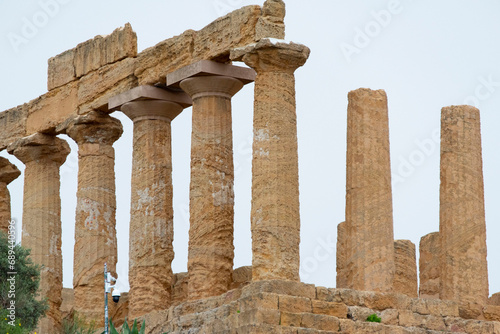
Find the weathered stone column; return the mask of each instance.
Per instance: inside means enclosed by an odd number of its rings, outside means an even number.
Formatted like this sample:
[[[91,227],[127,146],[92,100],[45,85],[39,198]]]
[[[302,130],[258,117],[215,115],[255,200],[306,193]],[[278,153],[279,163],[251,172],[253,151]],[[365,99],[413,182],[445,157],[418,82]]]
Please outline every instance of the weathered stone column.
[[[426,235],[421,238],[419,246],[419,276],[420,280],[419,293],[419,298],[435,299],[439,299],[440,285],[440,275],[441,267],[440,262],[441,254],[440,239],[439,232],[435,232]]]
[[[11,202],[10,193],[7,187],[10,183],[16,179],[21,173],[15,165],[11,163],[7,158],[0,157],[0,231],[8,233],[9,224],[12,218],[11,215]]]
[[[347,163],[346,186],[346,227],[351,245],[347,251],[348,265],[348,279],[350,289],[386,292],[392,291],[393,287],[394,268],[394,249],[390,159],[387,97],[383,90],[358,89],[348,93]]]
[[[75,311],[84,316],[88,321],[95,320],[98,326],[104,325],[100,304],[104,306],[103,281],[104,262],[107,262],[108,270],[116,277],[117,248],[116,231],[116,205],[114,164],[115,160],[113,144],[123,133],[121,122],[104,113],[95,111],[85,115],[76,117],[65,124],[67,134],[78,143],[79,162],[77,202],[75,228],[74,271],[73,283],[75,296]]]
[[[418,297],[418,283],[416,259],[416,252],[415,245],[409,240],[395,240],[394,245],[395,259],[394,292],[400,293],[414,298]]]
[[[22,246],[32,250],[30,256],[34,263],[41,265],[40,284],[40,298],[47,298],[49,306],[46,316],[39,321],[37,329],[38,333],[58,333],[61,328],[61,318],[60,307],[62,300],[62,264],[61,241],[61,217],[60,178],[59,169],[66,159],[70,151],[69,145],[65,141],[53,136],[38,133],[28,137],[22,138],[8,146],[8,151],[22,161],[25,165],[22,236]]]
[[[484,196],[480,123],[480,117],[479,110],[473,107],[463,105],[446,107],[442,109],[441,125],[441,173],[440,196],[440,219],[441,261],[441,281],[440,298],[452,300],[459,302],[461,306],[461,316],[467,318],[476,318],[480,313],[488,298],[488,282]]]
[[[299,273],[300,257],[299,253],[300,231],[297,135],[296,115],[295,82],[294,72],[307,61],[311,50],[303,45],[279,41],[275,43],[267,38],[254,45],[232,51],[231,56],[232,60],[241,60],[258,72],[255,84],[253,156],[252,165],[252,201],[251,218],[253,259],[252,264],[252,277],[253,281],[272,279],[300,281]]]
[[[181,69],[167,76],[167,84],[172,85],[179,83],[181,88],[193,99],[192,139],[191,148],[190,217],[188,268],[189,277],[188,288],[189,299],[197,299],[221,294],[228,290],[231,283],[234,252],[233,240],[234,196],[233,188],[234,178],[232,139],[231,97],[247,83],[253,80],[255,73],[249,69],[206,61],[202,61]]]
[[[171,122],[183,109],[191,104],[191,99],[183,92],[172,93],[166,90],[150,86],[140,86],[109,100],[109,109],[118,109],[125,113],[134,123],[131,197],[131,210],[129,242],[129,308],[128,319],[132,320],[150,312],[166,309],[170,306],[173,275],[171,265],[174,258],[173,244],[173,203],[171,140]]]
[[[347,235],[346,226],[346,222],[341,222],[337,227],[337,232],[336,265],[336,288],[347,288],[348,285],[346,265],[347,267],[346,251],[348,247],[348,242],[349,240]]]

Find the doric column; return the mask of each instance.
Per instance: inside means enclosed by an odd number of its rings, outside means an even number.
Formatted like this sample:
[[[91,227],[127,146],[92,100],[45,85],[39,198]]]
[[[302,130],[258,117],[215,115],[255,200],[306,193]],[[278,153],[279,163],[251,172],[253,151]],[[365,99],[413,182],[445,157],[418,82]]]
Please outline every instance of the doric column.
[[[74,118],[66,124],[66,133],[78,143],[79,163],[77,201],[75,227],[75,235],[73,281],[75,300],[75,311],[84,316],[88,321],[95,320],[98,325],[103,325],[101,305],[104,305],[103,282],[104,263],[107,262],[108,270],[116,277],[117,248],[116,231],[116,217],[115,174],[114,170],[115,158],[113,144],[123,133],[121,122],[104,113],[95,111],[88,114]]]
[[[348,284],[347,277],[348,277],[347,268],[347,263],[346,252],[348,248],[348,244],[349,238],[347,237],[346,224],[345,222],[341,222],[337,227],[337,234],[336,257],[336,288],[347,288]]]
[[[10,163],[8,159],[0,157],[0,231],[7,233],[9,224],[12,218],[11,215],[11,203],[10,194],[7,186],[21,174],[21,173],[18,169],[14,164]]]
[[[22,246],[31,250],[30,256],[34,263],[41,265],[40,286],[40,298],[47,298],[49,305],[49,309],[45,317],[40,320],[37,329],[38,333],[58,333],[61,327],[61,318],[60,307],[62,300],[62,264],[61,241],[61,217],[60,178],[59,169],[70,152],[69,145],[65,141],[53,136],[38,133],[28,137],[22,138],[8,146],[8,151],[22,161],[25,165],[22,235]]]
[[[275,279],[300,281],[299,272],[300,257],[299,253],[300,231],[298,163],[295,89],[295,70],[305,64],[311,51],[303,45],[279,41],[275,43],[268,39],[263,39],[256,44],[232,51],[231,56],[232,60],[242,60],[257,72],[255,83],[253,155],[252,164],[252,199],[251,218],[253,259],[252,264],[252,277],[253,281]]]
[[[415,245],[409,240],[394,240],[394,249],[395,257],[394,261],[395,265],[394,286],[394,292],[400,293],[414,298],[418,297],[418,280],[417,276],[416,253]]]
[[[361,290],[387,292],[392,291],[394,272],[394,249],[390,159],[387,97],[383,90],[358,89],[348,93],[347,138],[346,210],[346,227],[351,247],[347,251],[348,256],[349,288]]]
[[[221,294],[228,290],[231,283],[234,253],[233,238],[234,194],[233,190],[234,176],[232,138],[231,98],[242,88],[244,84],[253,80],[254,72],[249,69],[206,61],[202,61],[181,69],[167,76],[167,84],[172,85],[179,83],[181,88],[192,97],[193,103],[191,154],[190,219],[188,265],[189,280],[188,285],[189,299],[197,299]]]
[[[425,235],[420,239],[419,248],[419,280],[420,278],[419,295],[420,298],[435,299],[439,299],[440,283],[440,274],[441,268],[440,264],[441,252],[439,231]]]
[[[131,197],[131,209],[129,243],[129,308],[128,319],[134,319],[149,312],[167,309],[171,302],[171,290],[173,275],[171,265],[174,258],[173,244],[173,204],[171,138],[171,122],[183,109],[191,104],[191,99],[183,92],[173,92],[150,86],[140,86],[113,98],[109,102],[110,109],[120,109],[134,122]]]
[[[488,282],[484,196],[480,123],[480,117],[479,110],[469,105],[443,107],[441,121],[441,157],[440,212],[441,268],[441,281],[440,298],[452,300],[459,302],[461,306],[461,316],[467,318],[476,318],[480,313],[488,298]]]

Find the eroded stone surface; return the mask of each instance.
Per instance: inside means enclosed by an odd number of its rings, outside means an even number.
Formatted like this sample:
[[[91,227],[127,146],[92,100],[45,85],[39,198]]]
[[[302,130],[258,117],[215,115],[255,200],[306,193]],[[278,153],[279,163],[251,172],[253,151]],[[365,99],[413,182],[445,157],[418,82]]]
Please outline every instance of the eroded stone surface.
[[[103,325],[102,312],[96,305],[104,305],[104,297],[102,291],[104,262],[107,262],[108,269],[116,278],[117,246],[115,225],[116,221],[115,215],[116,207],[114,161],[114,150],[112,145],[122,134],[122,125],[118,120],[98,111],[71,119],[65,124],[65,131],[78,145],[79,163],[77,201],[75,231],[74,268],[73,282],[75,298],[75,310],[89,320],[96,320],[97,324]]]
[[[21,173],[18,168],[7,159],[0,156],[0,231],[3,231],[4,233],[8,233],[9,224],[12,218],[11,213],[11,203],[10,192],[6,186],[19,177]]]
[[[129,264],[130,302],[128,319],[135,319],[146,313],[167,308],[171,305],[173,278],[171,264],[174,257],[173,244],[173,203],[171,140],[171,120],[184,109],[178,104],[160,100],[143,100],[125,103],[120,109],[134,121],[131,204]]]
[[[65,141],[53,136],[45,135],[39,133],[18,140],[8,147],[8,151],[22,161],[25,165],[23,212],[23,219],[22,246],[31,249],[30,256],[33,262],[42,266],[40,276],[40,298],[47,298],[49,307],[45,317],[40,320],[36,330],[41,333],[57,333],[61,328],[61,315],[60,308],[62,300],[62,264],[61,241],[61,220],[60,181],[59,169],[70,152],[69,146]]]
[[[440,283],[440,258],[441,252],[439,232],[435,232],[426,235],[421,238],[419,246],[420,257],[419,258],[419,276],[420,280],[419,293],[420,298],[432,298],[439,299]]]
[[[392,206],[391,175],[389,145],[388,113],[386,93],[382,90],[372,90],[362,88],[348,93],[347,160],[346,191],[346,229],[351,247],[347,251],[347,267],[348,287],[358,290],[385,291],[391,291],[393,286],[394,268],[394,252]]]
[[[204,76],[188,78],[182,81],[180,85],[183,90],[193,98],[193,118],[191,148],[190,218],[188,265],[189,279],[188,290],[190,299],[219,295],[229,289],[231,282],[234,255],[233,236],[234,202],[234,175],[232,141],[231,97],[243,87],[243,83],[237,79],[221,76]]]
[[[409,240],[394,240],[395,265],[394,286],[394,292],[404,294],[410,297],[418,297],[418,284],[416,260],[416,254],[415,245]]]
[[[346,251],[348,247],[349,237],[348,239],[346,228],[346,222],[341,222],[337,227],[337,237],[336,260],[336,274],[337,272],[336,281],[336,288],[347,288],[348,284],[347,277],[347,266]]]
[[[475,318],[479,315],[488,298],[488,276],[486,254],[486,232],[484,202],[484,194],[480,124],[480,115],[478,109],[470,106],[451,106],[442,109],[441,124],[441,174],[440,197],[440,231],[441,251],[440,298],[460,302],[462,317]]]
[[[255,44],[231,52],[232,60],[242,60],[257,72],[255,83],[253,156],[252,163],[252,201],[251,218],[253,259],[252,260],[252,277],[254,281],[269,279],[280,279],[299,280],[299,254],[300,232],[296,112],[294,71],[304,64],[308,58],[310,51],[307,47],[299,44],[281,42],[274,44],[268,38]]]
[[[7,148],[7,146],[16,140],[21,138],[26,135],[26,124],[28,113],[28,104],[24,104],[14,108],[4,111],[0,113],[0,150],[3,150]]]

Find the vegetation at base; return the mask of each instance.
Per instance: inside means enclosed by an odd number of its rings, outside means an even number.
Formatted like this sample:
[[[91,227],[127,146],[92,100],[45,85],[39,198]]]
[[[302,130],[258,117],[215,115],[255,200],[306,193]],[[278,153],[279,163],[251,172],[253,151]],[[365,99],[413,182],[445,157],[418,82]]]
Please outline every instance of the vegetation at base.
[[[94,334],[96,330],[95,321],[94,321],[89,324],[87,324],[85,317],[78,315],[76,312],[71,319],[64,319],[62,323],[62,334]]]
[[[371,322],[376,322],[380,323],[381,322],[381,318],[376,315],[378,314],[372,314],[368,316],[366,321]]]
[[[137,320],[134,321],[132,329],[129,328],[127,321],[126,317],[124,323],[122,327],[121,333],[118,332],[114,326],[111,320],[110,319],[109,334],[144,334],[145,332],[145,320],[143,323],[141,327],[141,328],[140,332],[137,327]],[[105,334],[105,332],[101,333]]]
[[[43,317],[48,308],[46,300],[37,300],[40,277],[40,267],[34,264],[29,256],[30,250],[23,248],[18,244],[14,246],[9,243],[7,235],[3,232],[0,232],[0,320],[0,333],[7,333],[11,334],[26,333],[35,329],[39,319]],[[11,312],[8,308],[13,308],[10,301],[15,301],[15,327],[7,323],[12,320],[9,316]],[[15,277],[15,296],[12,295],[11,282],[7,280]],[[17,274],[8,274],[12,272]],[[17,328],[20,327],[21,331]]]

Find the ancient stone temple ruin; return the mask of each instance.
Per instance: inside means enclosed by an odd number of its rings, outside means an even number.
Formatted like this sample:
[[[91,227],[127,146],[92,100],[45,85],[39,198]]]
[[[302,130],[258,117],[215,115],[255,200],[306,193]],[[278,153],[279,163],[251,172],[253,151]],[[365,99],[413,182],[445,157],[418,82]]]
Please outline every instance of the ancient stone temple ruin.
[[[138,53],[136,35],[129,24],[104,37],[100,35],[48,60],[48,92],[34,100],[0,113],[0,146],[25,164],[22,244],[31,250],[32,260],[42,266],[40,296],[48,298],[50,310],[39,323],[37,334],[60,334],[62,319],[74,311],[103,326],[103,264],[116,276],[117,246],[114,142],[123,134],[122,123],[111,114],[122,112],[133,121],[133,152],[129,268],[130,291],[118,307],[109,310],[116,324],[135,319],[147,319],[146,333],[452,333],[500,333],[500,299],[497,294],[489,299],[479,110],[469,106],[450,106],[442,109],[440,216],[439,231],[423,237],[419,245],[420,259],[417,271],[416,246],[408,240],[394,240],[387,97],[383,90],[359,89],[348,93],[347,166],[345,222],[338,224],[337,265],[336,289],[300,283],[299,270],[300,229],[296,113],[294,72],[306,63],[311,51],[303,45],[285,41],[285,3],[281,0],[268,0],[261,6],[247,6],[224,16],[199,31],[189,30]],[[252,81],[255,87],[251,217],[252,266],[233,269],[234,178],[231,98]],[[188,273],[172,273],[173,247],[172,129],[177,115],[192,106],[190,214]],[[60,169],[70,151],[68,143],[57,135],[66,134],[77,143],[79,164],[75,236],[73,289],[62,289]],[[7,159],[0,158],[0,228],[5,230],[10,219],[10,198],[7,185],[21,174]],[[374,312],[382,319],[380,323],[365,321]]]

